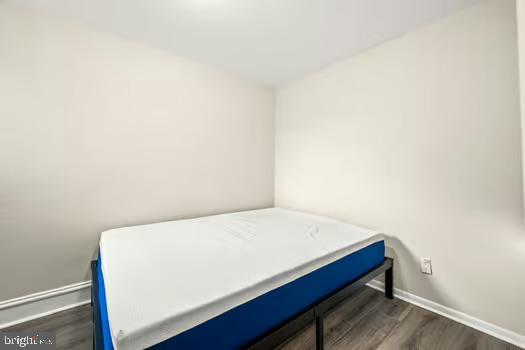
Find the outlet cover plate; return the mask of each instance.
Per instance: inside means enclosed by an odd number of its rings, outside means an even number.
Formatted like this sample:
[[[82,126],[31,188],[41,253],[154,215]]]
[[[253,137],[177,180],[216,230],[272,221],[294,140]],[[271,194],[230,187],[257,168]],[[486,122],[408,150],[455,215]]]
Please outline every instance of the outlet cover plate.
[[[427,257],[421,257],[421,271],[422,273],[432,275],[432,265],[431,258]]]

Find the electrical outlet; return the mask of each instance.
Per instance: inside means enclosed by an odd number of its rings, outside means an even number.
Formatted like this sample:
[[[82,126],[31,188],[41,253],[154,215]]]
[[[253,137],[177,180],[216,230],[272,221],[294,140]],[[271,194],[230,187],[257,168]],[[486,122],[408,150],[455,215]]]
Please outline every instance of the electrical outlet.
[[[421,257],[421,271],[422,273],[432,275],[432,267],[431,258],[427,257]]]

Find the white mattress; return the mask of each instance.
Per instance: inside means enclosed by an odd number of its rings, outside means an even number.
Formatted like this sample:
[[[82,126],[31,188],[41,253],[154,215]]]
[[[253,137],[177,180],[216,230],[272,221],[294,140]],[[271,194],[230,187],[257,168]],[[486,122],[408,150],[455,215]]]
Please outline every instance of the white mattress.
[[[115,349],[143,349],[161,342],[280,286],[292,281],[342,257],[383,239],[378,232],[341,222],[285,209],[274,208],[206,217],[115,229],[103,232],[100,241],[100,248],[109,322]]]

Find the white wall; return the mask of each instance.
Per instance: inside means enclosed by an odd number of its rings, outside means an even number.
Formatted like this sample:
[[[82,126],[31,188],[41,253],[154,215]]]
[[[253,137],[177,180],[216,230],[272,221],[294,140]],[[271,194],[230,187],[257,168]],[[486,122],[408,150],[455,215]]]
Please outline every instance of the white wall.
[[[520,83],[520,91],[521,123],[522,145],[522,172],[523,170],[523,166],[525,163],[525,140],[523,136],[525,133],[525,1],[521,0],[516,0],[516,11],[518,39],[518,53],[519,61]],[[524,191],[524,195],[523,197],[525,202],[525,176],[523,177]]]
[[[27,12],[0,3],[0,281],[0,301],[89,279],[89,262],[96,250],[100,231],[113,227],[273,205],[273,147],[274,111],[272,90],[224,74],[156,50],[87,29],[80,25]]]
[[[525,230],[523,216],[515,2],[508,0],[488,0],[401,38],[387,43],[282,87],[277,91],[276,148],[276,205],[300,209],[346,220],[382,230],[392,236],[388,243],[396,260],[396,285],[403,289],[521,334],[525,334],[525,278]],[[434,267],[434,276],[422,275],[419,271],[420,256],[431,256]]]

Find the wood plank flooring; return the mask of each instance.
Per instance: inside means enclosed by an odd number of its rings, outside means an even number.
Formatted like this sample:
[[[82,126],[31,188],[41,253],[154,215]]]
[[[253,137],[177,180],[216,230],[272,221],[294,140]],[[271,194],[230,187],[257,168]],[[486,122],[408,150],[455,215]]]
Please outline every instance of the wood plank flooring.
[[[394,350],[401,349],[456,350],[519,350],[519,348],[428,311],[399,300],[388,300],[380,293],[365,286],[354,296],[332,311],[325,321],[325,350],[364,349]],[[47,331],[56,332],[58,349],[78,350],[91,349],[92,339],[91,306],[87,305],[8,328],[3,331]],[[315,350],[314,328],[311,326],[278,348],[278,350]]]
[[[56,332],[56,341],[57,349],[70,350],[85,350],[92,349],[92,317],[91,304],[83,306],[57,313],[52,315],[37,319],[4,329],[1,331],[29,331],[52,332]]]

